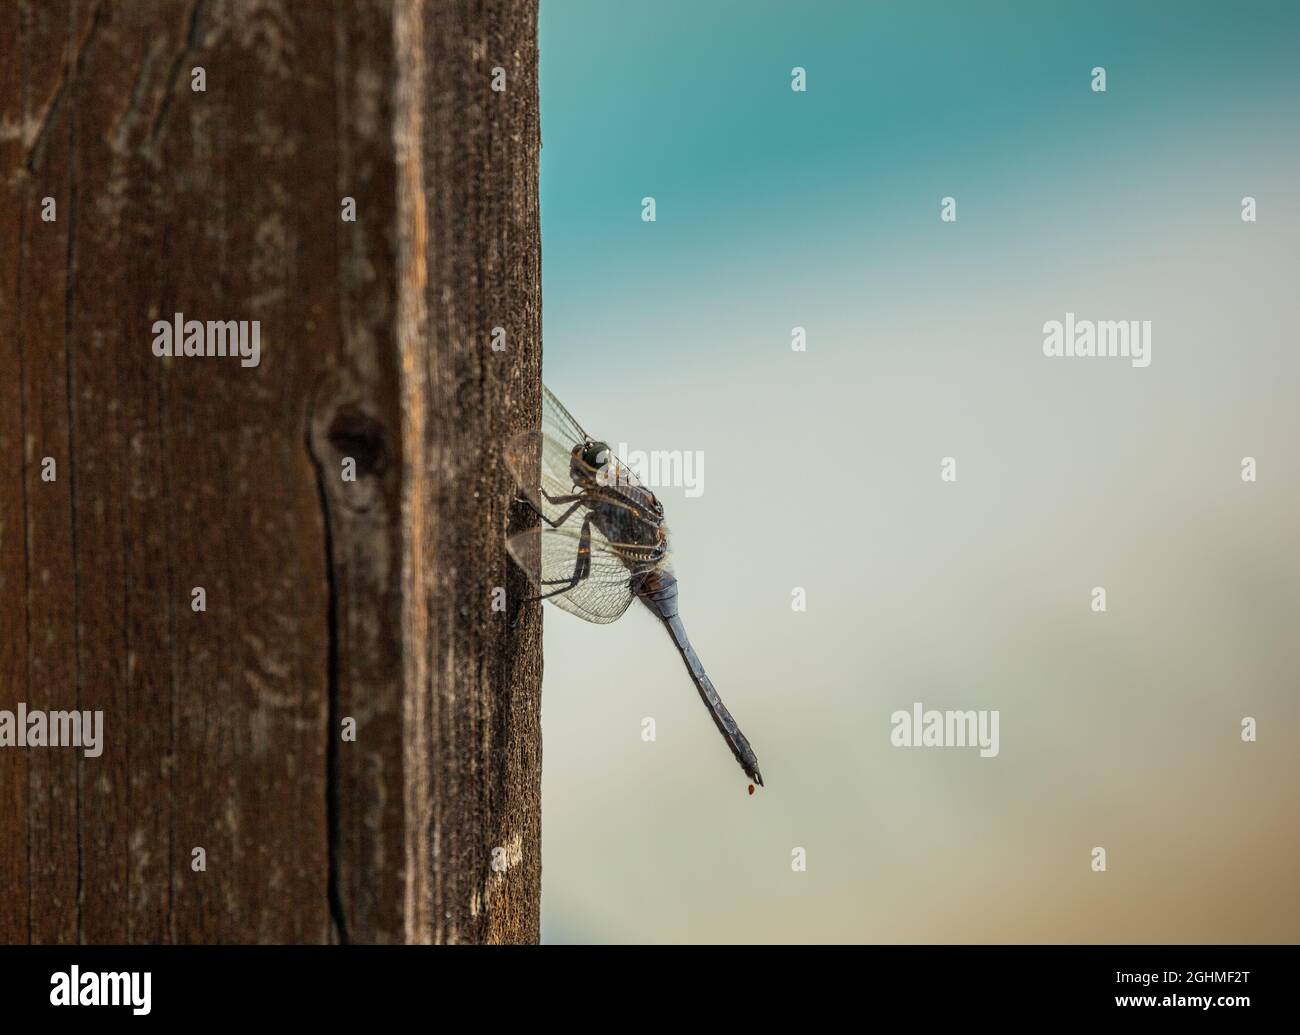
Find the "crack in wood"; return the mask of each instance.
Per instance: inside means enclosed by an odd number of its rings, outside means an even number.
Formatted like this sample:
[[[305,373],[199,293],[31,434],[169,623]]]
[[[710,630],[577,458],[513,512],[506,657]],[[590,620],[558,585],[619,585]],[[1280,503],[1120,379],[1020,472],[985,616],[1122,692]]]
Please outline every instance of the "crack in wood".
[[[178,88],[178,80],[187,57],[201,46],[203,33],[202,24],[208,0],[195,0],[189,13],[188,28],[185,43],[174,59],[167,77],[163,97],[149,131],[149,147],[156,146],[160,132],[170,111],[172,100]]]
[[[319,456],[313,438],[314,403],[308,403],[305,425],[305,445],[315,471],[323,531],[326,590],[326,694],[327,698],[325,804],[326,808],[327,860],[326,886],[329,914],[335,939],[339,944],[349,944],[349,933],[340,884],[340,860],[342,852],[342,832],[340,803],[341,781],[341,691],[340,682],[338,585],[335,524],[327,482],[326,459]]]
[[[97,34],[103,14],[102,2],[93,11],[90,25],[71,62],[65,65],[63,76],[52,100],[47,106],[35,138],[23,164],[29,173],[34,173],[44,160],[49,135],[58,121],[69,85],[78,77]]]

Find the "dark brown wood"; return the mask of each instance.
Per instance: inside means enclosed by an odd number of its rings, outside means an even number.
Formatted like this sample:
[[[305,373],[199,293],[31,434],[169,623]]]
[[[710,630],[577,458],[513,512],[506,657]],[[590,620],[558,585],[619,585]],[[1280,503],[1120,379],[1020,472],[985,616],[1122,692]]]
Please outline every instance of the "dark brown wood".
[[[0,618],[0,708],[103,710],[106,746],[98,759],[73,748],[0,747],[0,940],[7,942],[472,942],[537,940],[540,885],[540,619],[501,544],[522,517],[500,454],[505,439],[536,420],[541,401],[536,2],[117,2],[20,0],[0,7]],[[192,320],[260,320],[262,361],[154,356],[152,322],[180,312]],[[55,198],[58,219],[42,221],[42,198]],[[191,69],[203,67],[207,91],[191,90]],[[341,219],[342,198],[355,198],[356,222]],[[57,461],[57,481],[41,480],[45,456]],[[193,848],[206,849],[206,872],[191,869]],[[191,590],[202,586],[208,609],[191,610]],[[493,611],[494,587],[506,588],[507,610]],[[356,720],[356,742],[341,739],[343,719]],[[496,326],[506,328],[505,351],[490,348]],[[490,89],[496,66],[505,69],[505,91]],[[355,460],[356,481],[343,480],[343,459]]]

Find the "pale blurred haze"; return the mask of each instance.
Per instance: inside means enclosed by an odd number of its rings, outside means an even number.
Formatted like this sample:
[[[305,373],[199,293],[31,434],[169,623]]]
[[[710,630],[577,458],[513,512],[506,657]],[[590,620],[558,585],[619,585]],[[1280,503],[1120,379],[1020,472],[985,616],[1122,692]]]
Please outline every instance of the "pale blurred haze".
[[[703,451],[704,495],[664,488],[685,622],[710,675],[756,749],[767,785],[752,797],[664,631],[641,605],[604,628],[547,608],[544,683],[543,937],[551,942],[842,941],[1296,941],[1300,936],[1300,700],[1300,457],[1297,264],[1300,236],[1300,10],[1293,5],[963,4],[614,4],[543,0],[541,22],[545,380],[591,433],[635,448]],[[890,746],[891,712],[925,707],[1000,710],[1000,752]],[[1081,319],[1152,321],[1153,360],[1044,358],[1042,325],[1071,311]],[[808,68],[808,93],[789,91],[792,66]],[[1107,66],[1107,93],[1088,89],[1092,66]],[[1242,196],[1258,198],[1258,223],[1241,222]],[[957,198],[958,222],[939,221],[941,197]],[[1258,458],[1258,483],[1240,481],[1242,457]],[[1241,743],[1240,720],[1258,719],[1258,743]],[[1091,587],[1106,587],[1108,612],[1091,612]],[[792,327],[807,328],[808,352],[790,351]],[[942,457],[956,458],[957,483],[939,480]],[[1091,872],[1093,846],[1107,849],[1107,873]],[[656,197],[657,222],[640,221],[643,196]],[[793,848],[807,849],[808,872],[791,872]],[[791,611],[792,588],[807,590],[807,613]],[[657,742],[641,742],[642,718],[656,719]]]

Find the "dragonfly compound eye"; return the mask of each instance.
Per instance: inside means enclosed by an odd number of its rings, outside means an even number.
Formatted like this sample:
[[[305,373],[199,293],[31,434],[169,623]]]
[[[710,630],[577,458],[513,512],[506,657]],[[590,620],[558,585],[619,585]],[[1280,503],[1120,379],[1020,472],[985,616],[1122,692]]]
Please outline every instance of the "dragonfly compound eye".
[[[602,442],[591,442],[586,445],[582,455],[583,463],[593,469],[600,469],[608,462],[609,456],[608,445]]]

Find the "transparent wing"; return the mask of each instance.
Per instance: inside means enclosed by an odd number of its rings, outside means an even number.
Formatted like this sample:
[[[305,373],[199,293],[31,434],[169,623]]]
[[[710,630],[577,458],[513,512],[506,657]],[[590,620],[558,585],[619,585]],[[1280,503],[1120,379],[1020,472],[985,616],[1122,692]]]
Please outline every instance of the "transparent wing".
[[[541,430],[529,430],[514,437],[507,445],[505,451],[506,462],[517,484],[535,506],[551,520],[556,520],[572,503],[563,499],[576,493],[572,470],[574,448],[593,441],[549,389],[544,386]],[[598,484],[614,486],[641,486],[637,477],[610,452],[604,456],[601,467],[582,466]]]
[[[576,491],[570,469],[571,460],[570,449],[554,439],[533,429],[519,434],[508,443],[505,450],[506,462],[518,486],[537,508],[553,520],[568,508],[568,503],[550,501],[573,495]]]
[[[590,442],[591,438],[547,387],[543,384],[542,423],[542,430],[544,434],[562,444],[566,455],[575,444]]]
[[[614,621],[624,613],[634,597],[630,585],[631,573],[614,546],[593,525],[589,526],[590,562],[586,576],[574,583],[580,560],[579,551],[582,522],[570,521],[557,528],[542,527],[516,534],[507,540],[507,549],[536,587],[539,594],[560,593],[546,598],[561,608],[589,622],[604,624]]]
[[[564,509],[562,505],[550,504],[548,498],[571,495],[574,489],[570,469],[570,459],[573,448],[589,440],[586,434],[550,390],[543,385],[541,428],[528,430],[514,437],[505,447],[505,459],[516,483],[538,509],[553,519]]]

